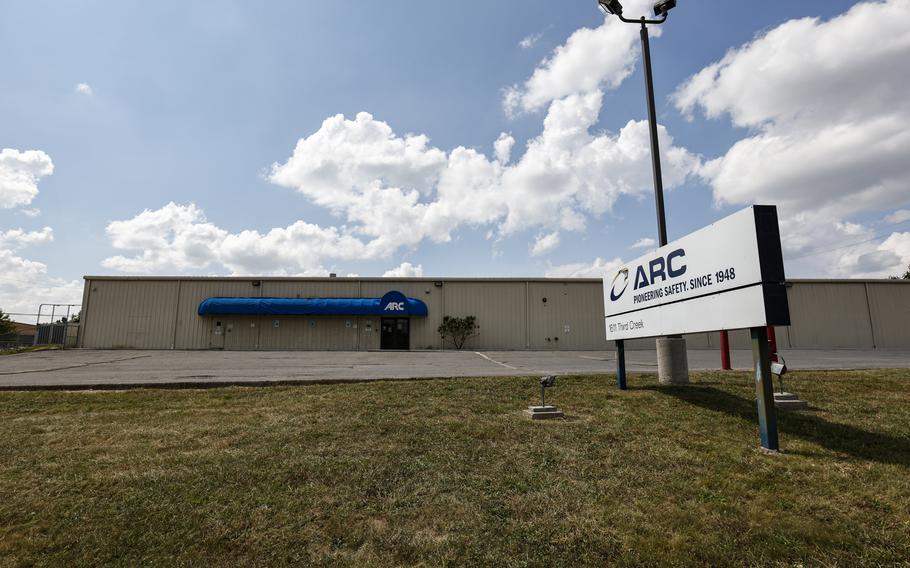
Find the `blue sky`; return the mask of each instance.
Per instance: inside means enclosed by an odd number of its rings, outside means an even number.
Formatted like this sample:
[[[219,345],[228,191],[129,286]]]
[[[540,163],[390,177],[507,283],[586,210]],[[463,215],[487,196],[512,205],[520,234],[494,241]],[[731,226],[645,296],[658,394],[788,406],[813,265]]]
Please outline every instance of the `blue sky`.
[[[0,167],[0,250],[0,308],[25,310],[41,301],[77,299],[83,274],[382,274],[388,271],[432,276],[595,275],[620,259],[639,255],[635,242],[656,236],[649,160],[617,137],[626,124],[646,118],[635,26],[607,28],[595,2],[192,2],[30,2],[0,1],[0,50],[7,55],[0,76],[0,148],[9,149]],[[855,3],[827,0],[744,2],[682,0],[652,44],[659,119],[684,157],[666,168],[678,178],[666,195],[671,240],[755,201],[780,203],[789,276],[883,276],[910,262],[910,233],[906,163],[872,157],[851,166],[864,172],[827,194],[829,181],[846,177],[819,156],[797,156],[790,165],[772,152],[743,164],[752,151],[731,152],[735,144],[748,139],[763,148],[785,136],[801,148],[826,139],[831,125],[866,134],[899,155],[905,140],[898,132],[874,130],[886,105],[898,125],[910,116],[905,103],[892,104],[907,80],[890,76],[854,77],[855,69],[907,71],[907,1],[867,4],[897,20],[893,32],[863,26],[865,15],[855,10],[831,25]],[[521,162],[527,142],[542,136],[544,121],[561,101],[572,111],[593,104],[595,120],[570,126],[600,142],[545,143],[539,157]],[[381,122],[393,141],[419,134],[428,137],[415,156],[393,157],[400,148],[390,145],[377,165],[370,154],[377,146],[356,137],[355,117],[365,111],[373,117],[359,125],[369,129]],[[482,155],[487,173],[477,197],[443,203],[439,186],[448,170],[453,193],[472,174],[454,160],[458,146]],[[815,48],[852,34],[857,45],[892,42],[847,62],[842,48]],[[704,86],[688,80],[732,50],[744,51]],[[616,164],[592,164],[590,153],[605,149],[636,155]],[[497,164],[493,144],[503,132],[513,139],[510,160]],[[339,144],[346,145],[333,169],[359,164],[348,176],[324,178]],[[627,33],[622,53],[584,54]],[[498,214],[464,213],[461,208],[488,200]],[[13,197],[13,179],[36,187],[31,197]],[[341,114],[334,137],[320,137],[325,120]],[[607,203],[594,204],[599,176],[607,180]],[[775,105],[745,96],[767,86]],[[561,178],[548,179],[550,159],[567,167]],[[860,117],[829,111],[850,107],[873,107]],[[527,103],[506,113],[508,90]],[[382,207],[412,209],[408,214],[376,216]],[[838,149],[852,155],[850,143],[869,148],[869,140],[846,141]],[[597,30],[587,43],[573,40],[583,28]],[[424,218],[434,201],[445,220]],[[782,179],[757,181],[780,166]],[[303,153],[293,153],[299,139],[311,139]],[[825,68],[806,77],[798,65]],[[800,28],[791,19],[820,18]],[[538,70],[543,78],[535,86],[527,82]],[[558,197],[545,196],[548,182]]]

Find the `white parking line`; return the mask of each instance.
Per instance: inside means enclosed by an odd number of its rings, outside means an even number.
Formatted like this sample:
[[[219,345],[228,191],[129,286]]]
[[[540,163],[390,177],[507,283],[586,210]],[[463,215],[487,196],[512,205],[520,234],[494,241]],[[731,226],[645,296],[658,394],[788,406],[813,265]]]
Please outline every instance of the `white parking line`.
[[[473,352],[477,355],[491,362],[510,369],[517,370],[519,368],[500,362],[495,360],[480,352]]]

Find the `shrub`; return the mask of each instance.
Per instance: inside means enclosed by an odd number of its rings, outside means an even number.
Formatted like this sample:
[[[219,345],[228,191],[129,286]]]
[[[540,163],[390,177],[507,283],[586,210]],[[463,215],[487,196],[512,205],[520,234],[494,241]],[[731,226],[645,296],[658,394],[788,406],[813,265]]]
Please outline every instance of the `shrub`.
[[[477,335],[476,330],[478,329],[475,316],[456,317],[448,316],[444,316],[443,320],[438,328],[438,332],[442,338],[444,343],[448,340],[459,350],[463,348],[467,340]]]

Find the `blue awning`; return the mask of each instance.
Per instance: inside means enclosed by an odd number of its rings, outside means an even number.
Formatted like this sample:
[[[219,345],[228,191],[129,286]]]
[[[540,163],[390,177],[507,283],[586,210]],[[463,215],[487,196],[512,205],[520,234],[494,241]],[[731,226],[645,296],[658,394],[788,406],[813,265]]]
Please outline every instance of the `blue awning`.
[[[399,292],[386,293],[382,298],[270,298],[248,297],[219,297],[209,298],[200,303],[198,310],[199,316],[252,315],[289,316],[333,315],[348,316],[364,315],[381,316],[427,316],[428,310],[424,302],[414,298],[408,298]]]

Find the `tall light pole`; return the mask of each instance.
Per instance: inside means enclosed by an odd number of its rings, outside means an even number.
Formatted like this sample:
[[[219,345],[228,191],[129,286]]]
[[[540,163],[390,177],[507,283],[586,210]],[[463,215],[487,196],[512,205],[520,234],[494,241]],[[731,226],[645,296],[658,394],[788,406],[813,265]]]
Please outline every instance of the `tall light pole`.
[[[629,19],[623,16],[623,8],[619,0],[598,0],[600,7],[605,13],[616,16],[623,22],[641,25],[640,33],[644,70],[655,198],[659,245],[664,247],[668,243],[667,235],[657,125],[649,41],[647,24],[659,25],[666,21],[670,10],[677,6],[677,0],[660,0],[653,5],[654,19],[648,19],[643,16],[638,19]],[[685,340],[680,335],[656,339],[659,382],[676,384],[688,382],[688,370]],[[624,352],[622,343],[617,342],[618,361]],[[624,385],[624,361],[621,361],[623,379],[620,383]]]

